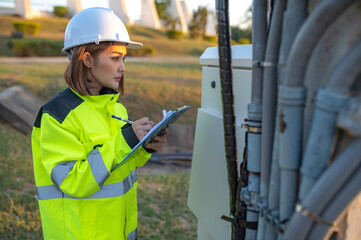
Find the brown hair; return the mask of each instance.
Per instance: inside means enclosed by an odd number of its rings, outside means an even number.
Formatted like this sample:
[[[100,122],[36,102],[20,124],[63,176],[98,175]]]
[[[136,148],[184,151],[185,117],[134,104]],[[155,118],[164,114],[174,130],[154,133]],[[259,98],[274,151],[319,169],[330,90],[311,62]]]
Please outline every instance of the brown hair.
[[[67,84],[75,91],[82,95],[89,95],[88,91],[85,84],[87,80],[87,72],[90,70],[84,64],[82,60],[84,56],[84,53],[88,52],[91,56],[96,58],[101,52],[105,50],[109,47],[116,44],[115,42],[101,42],[98,44],[94,44],[94,43],[83,45],[76,47],[72,55],[70,62],[67,67],[64,73],[64,77]],[[117,90],[123,95],[124,93],[124,77],[123,74]]]

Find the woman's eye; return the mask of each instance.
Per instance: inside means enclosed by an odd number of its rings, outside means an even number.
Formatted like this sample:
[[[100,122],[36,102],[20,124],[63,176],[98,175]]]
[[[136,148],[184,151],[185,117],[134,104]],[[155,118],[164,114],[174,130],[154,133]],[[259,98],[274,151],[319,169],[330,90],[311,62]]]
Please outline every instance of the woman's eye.
[[[113,57],[112,60],[117,61],[119,60],[119,56],[117,57]]]

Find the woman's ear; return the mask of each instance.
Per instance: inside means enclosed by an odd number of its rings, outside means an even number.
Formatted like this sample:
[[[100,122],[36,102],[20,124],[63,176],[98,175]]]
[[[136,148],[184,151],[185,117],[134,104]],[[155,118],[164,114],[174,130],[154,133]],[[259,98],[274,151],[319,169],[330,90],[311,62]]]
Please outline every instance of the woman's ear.
[[[91,68],[93,64],[93,59],[89,52],[85,52],[82,57],[82,59],[83,63],[86,67]]]

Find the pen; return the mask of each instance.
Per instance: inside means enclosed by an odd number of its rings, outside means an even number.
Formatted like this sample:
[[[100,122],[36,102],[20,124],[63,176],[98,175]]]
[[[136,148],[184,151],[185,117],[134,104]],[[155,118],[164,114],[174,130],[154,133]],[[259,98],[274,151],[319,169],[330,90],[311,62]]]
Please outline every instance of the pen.
[[[111,116],[111,117],[125,122],[131,124],[133,124],[133,121],[128,120],[114,115]]]

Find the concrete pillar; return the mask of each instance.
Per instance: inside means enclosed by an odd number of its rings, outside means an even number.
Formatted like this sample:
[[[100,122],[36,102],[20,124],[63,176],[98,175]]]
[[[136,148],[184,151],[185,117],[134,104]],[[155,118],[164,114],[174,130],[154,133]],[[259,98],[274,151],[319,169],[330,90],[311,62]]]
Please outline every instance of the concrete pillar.
[[[216,34],[216,26],[215,19],[212,13],[208,13],[207,17],[207,21],[205,31],[205,35],[210,36],[215,36]]]
[[[68,15],[72,17],[73,16],[81,11],[82,11],[81,1],[79,0],[67,0]]]
[[[187,33],[188,31],[188,26],[185,20],[185,18],[183,12],[182,7],[179,0],[171,0],[170,3],[170,5],[167,10],[168,14],[173,18],[179,19],[176,25],[176,30],[181,31],[184,33]]]
[[[188,26],[189,26],[193,17],[193,15],[191,11],[189,10],[187,2],[184,0],[182,1],[180,1],[181,6],[183,11],[185,21],[187,25]]]
[[[156,8],[154,0],[142,0],[141,5],[142,3],[141,10],[141,18],[139,23],[140,25],[152,28],[159,29],[161,28],[161,26],[158,14]]]
[[[134,24],[134,20],[133,20],[129,17],[128,12],[126,5],[126,1],[124,0],[109,0],[109,8],[114,11],[115,14],[122,20],[125,25],[132,25]]]
[[[15,0],[15,14],[20,16],[26,19],[32,18],[32,13],[31,4],[30,0]]]

